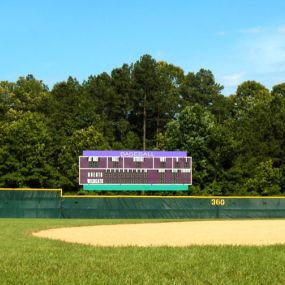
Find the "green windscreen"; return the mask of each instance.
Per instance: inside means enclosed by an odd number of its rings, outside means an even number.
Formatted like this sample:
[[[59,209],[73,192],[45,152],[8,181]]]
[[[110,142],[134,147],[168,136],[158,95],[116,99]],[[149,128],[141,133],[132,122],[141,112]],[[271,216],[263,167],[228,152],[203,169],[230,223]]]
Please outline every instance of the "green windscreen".
[[[26,190],[7,190],[0,189],[0,217],[3,218],[112,218],[141,218],[145,219],[149,218],[172,219],[182,218],[197,219],[213,219],[266,218],[285,218],[285,197],[216,197],[174,196],[77,196],[61,196],[61,190],[34,190],[30,189]]]
[[[59,218],[61,215],[61,190],[56,191],[46,190],[0,190],[0,217],[5,217],[16,218],[20,217],[27,218]]]

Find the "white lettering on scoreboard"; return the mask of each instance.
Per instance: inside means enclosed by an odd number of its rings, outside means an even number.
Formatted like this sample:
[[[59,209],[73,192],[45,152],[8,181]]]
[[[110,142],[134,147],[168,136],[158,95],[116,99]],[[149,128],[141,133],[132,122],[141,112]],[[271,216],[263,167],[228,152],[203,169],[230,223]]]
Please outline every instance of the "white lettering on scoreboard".
[[[103,184],[104,183],[103,179],[87,179],[87,183],[94,184]]]
[[[153,152],[149,151],[121,151],[120,154],[120,156],[125,157],[152,157],[154,156]]]
[[[93,177],[103,177],[103,172],[88,172],[87,176],[88,174],[88,178]]]

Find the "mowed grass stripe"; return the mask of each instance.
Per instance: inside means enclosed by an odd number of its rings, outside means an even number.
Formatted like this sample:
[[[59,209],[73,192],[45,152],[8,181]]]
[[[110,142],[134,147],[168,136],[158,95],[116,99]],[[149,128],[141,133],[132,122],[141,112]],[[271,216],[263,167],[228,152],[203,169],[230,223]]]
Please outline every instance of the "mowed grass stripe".
[[[285,246],[249,247],[219,246],[207,246],[180,248],[163,247],[157,248],[138,248],[134,247],[120,248],[114,248],[110,247],[104,248],[73,244],[33,237],[31,233],[38,230],[50,228],[87,225],[144,222],[150,222],[150,220],[77,220],[21,219],[0,219],[0,284],[32,284],[113,284],[224,284],[285,284]]]

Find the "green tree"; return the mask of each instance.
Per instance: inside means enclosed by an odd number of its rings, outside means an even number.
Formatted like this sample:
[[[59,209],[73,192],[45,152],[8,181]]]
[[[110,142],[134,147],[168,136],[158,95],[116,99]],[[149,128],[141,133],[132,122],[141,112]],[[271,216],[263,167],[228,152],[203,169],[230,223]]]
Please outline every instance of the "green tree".
[[[177,119],[168,123],[165,133],[160,136],[159,148],[169,150],[186,150],[193,159],[193,180],[196,186],[200,186],[200,189],[204,189],[208,184],[214,180],[214,174],[215,170],[213,165],[210,162],[209,155],[209,151],[215,126],[215,118],[210,112],[200,105],[196,104],[191,106],[187,106],[180,114]]]
[[[0,84],[0,121],[3,121],[7,119],[7,117],[6,116],[10,109],[13,108],[13,103],[11,99],[14,95],[12,93],[14,84],[11,83],[7,81],[1,81]]]
[[[243,187],[243,191],[248,195],[260,195],[265,196],[272,195],[276,195],[280,194],[281,186],[280,188],[281,180],[281,172],[279,168],[274,168],[273,163],[271,159],[261,162],[253,171],[253,176],[245,180]]]
[[[105,73],[100,74],[97,76],[90,76],[87,81],[83,83],[83,89],[85,104],[85,112],[90,118],[94,118],[90,122],[86,127],[99,124],[101,128],[102,133],[106,138],[110,145],[113,143],[117,125],[119,120],[116,116],[116,113],[119,108],[116,104],[121,104],[118,99],[116,95],[116,91],[111,76],[104,72]]]
[[[131,127],[129,119],[129,115],[132,111],[134,107],[134,103],[132,99],[133,93],[134,95],[134,90],[133,83],[131,79],[131,67],[126,64],[122,64],[124,65],[120,68],[113,69],[111,73],[112,84],[114,91],[111,101],[112,108],[111,109],[111,113],[108,119],[111,120],[114,128],[115,136],[115,140],[122,142],[125,138]]]
[[[42,81],[35,79],[33,75],[29,75],[25,77],[20,77],[14,85],[13,90],[12,96],[14,108],[19,111],[28,111],[46,113],[46,105],[48,98],[49,93],[48,92],[48,88]]]
[[[273,87],[271,92],[273,99],[271,103],[271,120],[272,122],[271,129],[273,137],[271,144],[271,157],[273,161],[275,167],[279,167],[282,174],[281,185],[281,192],[285,194],[285,139],[284,141],[285,135],[285,83],[277,85]]]
[[[273,97],[265,87],[259,83],[254,81],[246,81],[237,88],[237,93],[232,98],[234,102],[232,116],[224,125],[227,126],[228,132],[233,138],[232,144],[233,148],[232,166],[226,170],[224,180],[228,192],[230,187],[237,194],[262,193],[257,189],[251,189],[257,184],[252,182],[256,180],[254,171],[260,164],[271,158],[274,165],[278,155],[276,151],[278,148],[278,142],[276,145],[276,136],[274,133],[274,115],[272,109]],[[245,183],[250,183],[251,187],[245,186]]]
[[[159,133],[165,130],[166,124],[177,116],[181,111],[182,100],[179,92],[179,88],[184,78],[184,73],[182,69],[178,67],[161,61],[157,63],[158,82],[159,84],[158,89],[154,96],[152,106],[149,111],[149,118],[150,116],[149,124],[151,131],[151,138],[156,139]]]
[[[143,55],[140,60],[135,63],[132,72],[132,76],[134,88],[134,108],[130,118],[131,123],[136,126],[137,133],[142,136],[143,148],[152,148],[156,146],[156,138],[160,132],[164,130],[167,123],[177,115],[181,110],[181,97],[179,92],[179,88],[184,78],[184,74],[182,69],[173,65],[162,61],[158,62],[149,55]]]
[[[79,189],[78,172],[79,168],[78,161],[78,157],[82,154],[83,150],[105,150],[110,148],[107,142],[101,132],[97,130],[95,126],[90,126],[90,127],[83,129],[75,131],[70,137],[66,138],[65,143],[63,146],[59,155],[58,164],[63,178],[61,183],[62,187],[65,191],[75,191]]]
[[[42,83],[42,81],[36,79],[31,75],[27,75],[29,76],[19,78],[16,83],[12,83],[5,81],[0,82],[0,119],[8,121],[12,121],[18,118],[23,114],[28,111],[32,112],[36,112],[45,114],[47,110],[46,108],[49,97],[48,87]]]
[[[253,81],[243,82],[238,88],[235,98],[235,108],[232,123],[232,127],[235,133],[235,140],[239,142],[239,149],[241,156],[242,154],[247,162],[248,156],[253,157],[262,157],[268,154],[270,144],[272,137],[271,128],[271,107],[272,97],[269,91],[265,87],[258,83]]]
[[[283,83],[273,86],[271,94],[275,97],[278,97],[285,98],[285,83]]]
[[[190,72],[186,75],[182,85],[181,84],[180,92],[184,101],[185,105],[197,103],[205,107],[210,107],[214,104],[215,100],[219,99],[221,95],[222,86],[215,82],[215,78],[210,70],[201,69],[196,73]]]
[[[65,136],[70,136],[76,129],[80,129],[82,126],[82,119],[80,110],[81,102],[81,84],[74,78],[70,77],[65,81],[60,82],[54,85],[53,89],[51,91],[51,97],[48,106],[48,114],[51,119],[51,126],[56,134],[58,134],[60,138],[65,138]],[[58,142],[61,140],[57,140]]]
[[[0,166],[0,185],[7,187],[57,187],[61,186],[58,182],[59,174],[53,164],[52,143],[52,139],[51,134],[48,128],[46,119],[42,114],[27,112],[19,119],[13,122],[7,123],[2,128],[3,134],[2,132],[0,151],[0,160],[3,162]]]
[[[157,68],[157,64],[155,60],[149,55],[144,55],[135,63],[133,68],[132,75],[135,91],[135,100],[134,100],[136,108],[133,111],[133,115],[136,119],[136,121],[142,121],[140,128],[138,125],[138,129],[142,129],[142,141],[143,149],[146,149],[147,131],[147,126],[148,114],[149,110],[153,107],[152,103],[155,96],[159,88],[159,82]]]

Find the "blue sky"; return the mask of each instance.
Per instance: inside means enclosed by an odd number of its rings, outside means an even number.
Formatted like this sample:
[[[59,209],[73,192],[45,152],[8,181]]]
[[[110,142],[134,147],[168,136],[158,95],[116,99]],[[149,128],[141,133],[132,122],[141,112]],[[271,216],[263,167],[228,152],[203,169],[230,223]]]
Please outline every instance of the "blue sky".
[[[186,72],[196,72],[201,68],[211,69],[218,83],[222,84],[225,88],[223,93],[227,95],[235,92],[237,85],[246,80],[255,80],[270,88],[274,85],[285,81],[285,0],[240,0],[236,1],[224,0],[100,0],[0,0],[0,80],[16,81],[18,77],[30,74],[52,87],[54,83],[64,80],[70,75],[77,78],[81,82],[91,76],[105,71],[109,73],[114,68],[119,67],[124,63],[133,63],[146,53],[150,54],[157,60],[163,60],[181,67]]]

